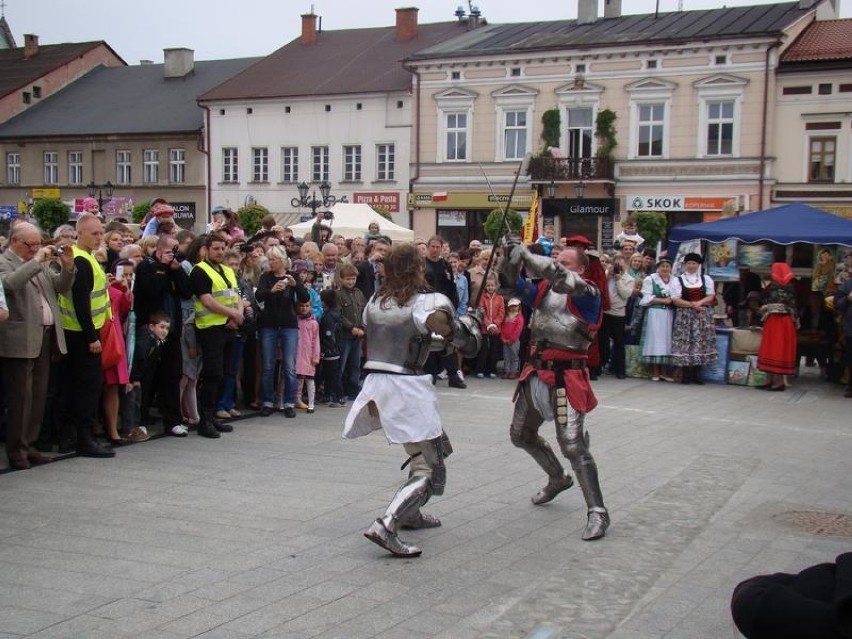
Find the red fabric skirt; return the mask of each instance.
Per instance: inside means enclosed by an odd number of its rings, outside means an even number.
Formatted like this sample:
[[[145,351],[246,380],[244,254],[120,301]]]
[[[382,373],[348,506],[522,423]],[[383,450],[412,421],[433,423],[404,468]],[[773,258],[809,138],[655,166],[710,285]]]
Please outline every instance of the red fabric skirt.
[[[572,369],[563,371],[568,403],[577,412],[587,413],[594,409],[598,402],[591,388],[587,369]],[[556,386],[556,373],[551,370],[538,370],[531,365],[527,364],[519,376],[519,381],[522,382],[535,373],[548,386]]]
[[[797,335],[792,316],[779,314],[772,314],[764,321],[762,336],[758,352],[758,361],[757,366],[759,370],[770,373],[790,375],[795,373],[796,369],[797,343]]]

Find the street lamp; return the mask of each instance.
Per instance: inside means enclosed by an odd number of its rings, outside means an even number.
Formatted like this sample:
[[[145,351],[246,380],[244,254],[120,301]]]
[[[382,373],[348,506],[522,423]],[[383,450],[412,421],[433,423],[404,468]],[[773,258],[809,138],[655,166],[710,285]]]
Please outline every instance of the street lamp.
[[[319,186],[321,197],[319,200],[316,196],[316,190],[312,191],[310,199],[307,197],[311,187],[305,182],[300,183],[297,187],[300,197],[291,199],[291,205],[295,208],[311,208],[313,217],[316,217],[316,212],[319,207],[330,207],[338,202],[345,203],[349,202],[345,196],[338,198],[330,194],[331,186],[327,181],[323,181]],[[324,213],[325,219],[333,219],[333,214],[329,211]]]
[[[583,182],[581,177],[579,182],[575,186],[576,194],[578,200],[582,200],[584,196],[586,186],[584,182]]]
[[[547,186],[547,194],[549,199],[554,199],[557,191],[557,185],[553,179]]]
[[[555,198],[557,192],[558,186],[553,178],[546,187],[547,191],[547,196],[551,199]],[[575,184],[576,195],[578,200],[582,200],[585,194],[586,184],[581,180]]]
[[[97,198],[99,210],[103,214],[103,204],[104,202],[103,191],[106,190],[107,201],[112,199],[114,191],[114,185],[108,180],[105,185],[97,185],[92,181],[87,186],[89,197],[95,198],[95,193],[97,193]]]

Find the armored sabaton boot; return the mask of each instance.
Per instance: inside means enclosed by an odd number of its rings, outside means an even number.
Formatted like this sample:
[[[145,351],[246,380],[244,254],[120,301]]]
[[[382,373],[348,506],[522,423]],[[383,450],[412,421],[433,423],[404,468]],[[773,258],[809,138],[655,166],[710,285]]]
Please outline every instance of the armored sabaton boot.
[[[416,514],[404,521],[400,522],[400,529],[413,530],[439,527],[443,524],[438,518],[418,510]]]
[[[588,510],[587,524],[581,539],[589,541],[601,538],[603,537],[610,524],[610,519],[606,508],[600,507],[594,507]]]
[[[560,478],[555,478],[551,477],[546,485],[531,498],[533,504],[538,505],[543,505],[553,500],[557,495],[573,486],[574,480],[570,475],[565,474]]]
[[[431,493],[431,483],[428,477],[417,476],[409,479],[398,491],[383,516],[375,520],[364,534],[366,538],[387,550],[396,556],[405,557],[418,557],[423,551],[417,546],[405,542],[398,538],[397,531],[401,521],[405,521],[415,516],[421,506],[429,497]]]

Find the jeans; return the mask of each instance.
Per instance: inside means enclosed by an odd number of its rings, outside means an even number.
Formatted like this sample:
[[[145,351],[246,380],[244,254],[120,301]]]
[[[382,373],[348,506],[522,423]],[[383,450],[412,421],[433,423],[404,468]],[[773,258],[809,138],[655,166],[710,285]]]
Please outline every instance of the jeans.
[[[339,386],[344,394],[354,398],[360,391],[361,353],[363,342],[363,338],[359,338],[353,339],[345,339],[341,340],[340,370],[340,382]]]
[[[277,360],[277,350],[280,342],[282,356],[282,379],[284,386],[284,392],[283,397],[284,407],[295,407],[297,380],[295,368],[298,340],[298,328],[261,328],[260,333],[262,360],[262,400],[264,406],[273,407],[275,398],[274,377]]]
[[[235,408],[236,404],[236,393],[237,381],[242,363],[245,343],[245,339],[235,334],[232,339],[231,354],[230,361],[226,363],[222,387],[222,393],[216,406],[217,410],[223,410],[228,411]]]
[[[516,341],[509,344],[503,344],[504,373],[519,373],[519,356],[520,342]]]

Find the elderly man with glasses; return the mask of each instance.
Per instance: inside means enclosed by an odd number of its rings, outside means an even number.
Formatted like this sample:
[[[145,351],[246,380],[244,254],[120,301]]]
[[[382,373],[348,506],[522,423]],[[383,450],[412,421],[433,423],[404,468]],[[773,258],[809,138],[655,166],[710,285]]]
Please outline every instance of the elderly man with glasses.
[[[9,249],[0,256],[0,278],[11,309],[9,320],[0,325],[0,368],[7,396],[8,410],[6,441],[6,451],[11,467],[22,470],[51,460],[31,446],[38,436],[45,407],[50,370],[51,354],[55,351],[65,354],[66,344],[56,294],[70,291],[75,274],[74,257],[68,240],[62,240],[55,246],[42,246],[40,230],[30,223],[19,223],[12,230]],[[53,261],[62,265],[58,273],[47,267]]]

